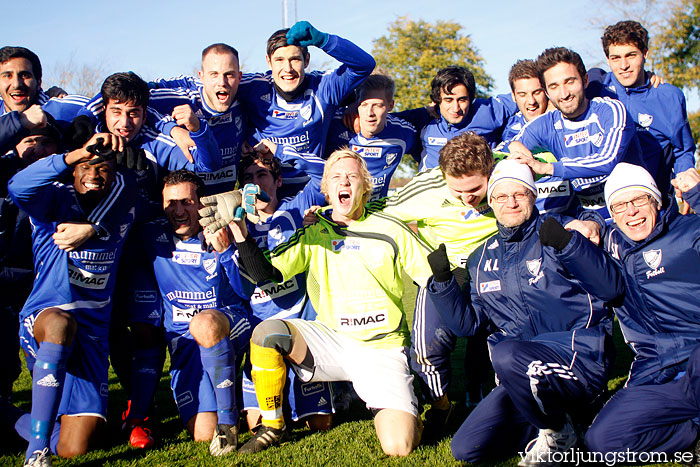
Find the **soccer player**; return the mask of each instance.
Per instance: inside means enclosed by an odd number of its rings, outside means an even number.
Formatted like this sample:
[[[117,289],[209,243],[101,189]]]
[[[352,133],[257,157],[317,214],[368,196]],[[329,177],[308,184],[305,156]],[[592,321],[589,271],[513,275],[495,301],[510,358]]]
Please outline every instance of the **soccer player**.
[[[519,60],[514,64],[509,73],[509,82],[512,91],[511,93],[520,111],[510,118],[503,133],[503,140],[495,150],[502,151],[509,145],[527,123],[531,121],[550,110],[549,100],[544,89],[536,63],[531,60]],[[572,195],[570,183],[552,176],[540,176],[535,180],[538,191],[536,205],[541,215],[548,212],[561,213],[576,213],[578,204],[576,198]],[[541,160],[555,163],[556,159],[550,152],[537,152],[537,157]]]
[[[12,131],[16,136],[15,144],[27,135],[29,130],[37,126],[43,126],[46,122],[45,113],[52,115],[61,129],[65,129],[83,106],[89,101],[85,96],[69,95],[59,99],[51,99],[41,90],[42,68],[38,56],[24,47],[6,46],[0,49],[0,116],[10,115],[0,121],[1,132]]]
[[[124,140],[107,132],[93,135],[86,147],[64,154],[56,154],[36,162],[14,176],[9,185],[9,193],[16,205],[31,216],[36,276],[32,292],[21,313],[21,344],[27,355],[27,364],[33,374],[31,415],[23,415],[16,423],[17,431],[29,440],[25,465],[50,465],[49,449],[63,457],[71,457],[87,452],[91,439],[104,424],[106,414],[108,363],[107,337],[117,264],[126,235],[133,221],[133,208],[120,217],[118,233],[105,237],[93,236],[78,249],[68,252],[59,248],[53,240],[57,222],[99,220],[108,206],[121,196],[129,197],[131,192],[112,160],[90,164],[95,155],[86,150],[101,138],[107,148],[123,149]],[[60,182],[61,178],[70,168],[73,173],[73,182],[68,185]],[[61,415],[61,423],[54,425],[57,415]]]
[[[696,422],[700,407],[697,399],[700,358],[700,307],[697,300],[700,265],[700,220],[696,214],[685,216],[679,215],[676,203],[663,207],[664,192],[660,191],[650,173],[640,167],[629,164],[619,164],[612,172],[605,186],[605,195],[614,222],[603,235],[605,249],[618,261],[623,271],[625,292],[615,311],[627,343],[635,354],[627,382],[601,410],[586,434],[586,445],[592,451],[603,453],[675,452],[692,449],[700,433]],[[672,183],[696,212],[700,212],[700,177],[694,168],[678,174]]]
[[[678,174],[695,166],[694,156],[695,145],[688,122],[684,93],[671,84],[664,84],[654,87],[650,82],[650,73],[644,69],[648,51],[648,31],[637,21],[622,21],[606,28],[602,38],[602,44],[611,72],[604,77],[602,83],[601,96],[620,100],[625,106],[635,124],[636,132],[640,142],[645,166],[655,179],[661,192],[666,194],[670,187],[671,172]]]
[[[469,254],[496,232],[496,220],[486,200],[486,188],[494,163],[492,152],[485,139],[471,132],[465,132],[451,139],[440,150],[439,166],[418,175],[405,186],[390,197],[372,204],[383,207],[383,211],[405,222],[417,222],[418,236],[434,250],[441,244],[446,245],[451,264],[454,269],[460,268],[463,277]],[[456,342],[456,336],[445,324],[440,315],[427,298],[426,290],[420,287],[417,294],[413,321],[411,355],[411,366],[421,379],[423,392],[432,407],[425,413],[426,437],[444,433],[446,423],[452,412],[452,407],[447,397],[447,389],[451,375],[450,358]],[[478,370],[468,376],[468,397],[473,405],[481,399],[477,375]],[[470,340],[466,359],[470,364],[478,361],[479,348],[474,346],[477,340]]]
[[[300,156],[292,146],[278,146],[264,139],[256,148],[256,152],[243,158],[240,165],[239,186],[257,185],[261,191],[269,195],[269,200],[256,200],[256,213],[246,213],[246,229],[261,250],[271,250],[279,244],[288,240],[302,225],[304,212],[312,206],[326,203],[319,189],[325,161],[318,157],[306,154]],[[264,319],[287,319],[303,317],[304,308],[308,301],[305,275],[301,273],[281,283],[270,281],[257,283],[242,267],[240,273],[251,294],[250,304],[253,314],[251,320],[254,326]],[[310,383],[299,380],[293,372],[288,372],[288,399],[293,421],[304,419],[311,429],[329,430],[333,409],[331,404],[332,398],[329,383]],[[281,160],[301,164],[311,180],[296,196],[280,199],[277,194],[282,183]],[[243,401],[249,428],[259,427],[261,416],[248,364],[243,379]]]
[[[329,153],[343,146],[347,146],[364,157],[373,179],[373,193],[370,199],[374,200],[387,196],[391,178],[405,154],[412,154],[417,147],[417,133],[413,125],[389,113],[393,109],[395,86],[393,79],[388,76],[380,74],[371,74],[356,90],[360,132],[352,136],[342,123],[343,111],[339,110],[336,115],[329,131]]]
[[[414,109],[398,113],[397,116],[411,122],[419,132],[422,149],[420,157],[419,172],[438,166],[439,151],[450,139],[464,132],[471,131],[487,139],[490,145],[495,146],[501,141],[501,133],[509,118],[517,112],[518,108],[508,95],[502,95],[487,99],[476,98],[476,86],[473,74],[467,68],[456,66],[448,66],[438,71],[431,83],[431,98],[439,112],[438,118],[433,118],[426,108]]]
[[[19,142],[14,149],[0,157],[0,290],[6,298],[5,304],[0,309],[1,322],[0,329],[0,344],[4,357],[0,362],[0,398],[8,399],[11,395],[13,383],[20,373],[21,363],[19,358],[18,315],[31,290],[34,277],[32,255],[31,225],[27,214],[16,207],[7,193],[7,183],[18,171],[39,159],[56,153],[60,139],[59,129],[49,122],[46,126],[33,128],[28,135]],[[47,117],[50,122],[52,117]]]
[[[360,84],[374,70],[375,62],[371,56],[349,41],[332,34],[321,32],[306,21],[299,21],[290,28],[277,31],[271,35],[267,42],[266,61],[271,70],[265,73],[244,74],[239,89],[238,97],[255,132],[252,138],[257,142],[266,138],[277,144],[289,144],[302,153],[322,155],[330,123],[343,98]],[[318,47],[343,65],[329,73],[317,71],[306,73],[310,58],[308,46]],[[309,180],[301,171],[282,166],[286,192],[295,193]]]
[[[244,140],[245,124],[241,108],[236,98],[241,76],[238,53],[236,49],[224,43],[215,43],[202,50],[201,69],[198,73],[198,79],[183,76],[169,80],[158,80],[153,83],[158,89],[151,89],[149,105],[162,114],[171,115],[179,106],[186,105],[191,106],[195,114],[206,121],[211,128],[218,144],[222,161],[222,168],[214,172],[198,174],[207,187],[206,193],[210,194],[233,190],[236,182],[237,168],[241,155],[241,147]]]
[[[313,307],[318,313],[316,320],[265,320],[255,328],[251,341],[252,376],[263,417],[263,426],[239,451],[251,453],[281,442],[287,433],[282,414],[282,390],[286,376],[285,358],[291,363],[298,376],[306,381],[351,381],[357,393],[375,413],[375,426],[383,451],[390,455],[408,455],[419,442],[417,408],[406,352],[409,336],[401,300],[403,285],[400,270],[404,268],[417,283],[424,284],[429,274],[426,258],[427,247],[416,238],[407,226],[391,216],[364,207],[371,193],[371,177],[361,156],[349,150],[338,150],[327,160],[322,181],[322,191],[330,202],[330,207],[319,212],[319,223],[299,230],[287,241],[278,245],[271,253],[271,265],[240,224],[231,224],[242,263],[250,275],[258,280],[282,281],[307,270],[307,289]]]
[[[605,179],[619,161],[640,161],[641,152],[633,124],[623,104],[616,100],[605,98],[587,99],[584,92],[587,81],[586,69],[580,56],[572,50],[560,47],[545,50],[537,59],[537,66],[550,101],[556,109],[534,120],[525,126],[509,147],[512,158],[528,164],[536,174],[553,176],[552,181],[561,180],[568,182],[583,208],[596,210],[609,219],[602,192]],[[534,159],[530,151],[536,148],[547,150],[557,158],[556,162],[545,162]]]
[[[545,113],[549,107],[549,101],[540,78],[536,63],[532,60],[518,60],[511,68],[508,78],[509,84],[511,88],[511,95],[518,108],[519,111],[510,118],[507,123],[502,135],[502,142],[499,147],[503,146],[516,136],[525,125],[530,121]]]
[[[612,360],[612,310],[604,304],[622,292],[622,281],[618,270],[604,252],[581,235],[565,230],[556,220],[540,216],[534,206],[536,189],[530,168],[511,159],[498,163],[489,181],[487,196],[498,222],[498,232],[473,252],[469,259],[467,279],[462,290],[455,280],[444,245],[428,257],[434,274],[428,285],[429,298],[454,332],[460,335],[472,335],[480,329],[489,328],[493,333],[488,337],[491,359],[500,384],[481,401],[456,433],[451,444],[454,457],[465,462],[478,462],[523,450],[529,439],[534,438],[519,465],[543,465],[547,462],[556,462],[555,452],[563,452],[574,446],[577,440],[570,416],[578,410],[587,412],[606,386],[609,366]],[[573,276],[571,271],[588,271],[586,277]]]
[[[178,170],[170,173],[164,180],[163,205],[166,220],[160,219],[147,224],[143,227],[141,239],[146,246],[145,252],[152,264],[161,299],[164,326],[171,357],[171,387],[182,420],[195,441],[211,441],[209,451],[214,456],[222,456],[237,449],[239,409],[236,400],[236,375],[240,358],[245,350],[251,327],[248,319],[249,307],[242,297],[244,293],[236,269],[230,269],[234,250],[227,231],[221,230],[216,233],[203,232],[199,222],[200,194],[204,187],[202,180],[189,170]],[[208,250],[207,244],[211,245],[214,251]],[[227,268],[236,274],[227,274]]]

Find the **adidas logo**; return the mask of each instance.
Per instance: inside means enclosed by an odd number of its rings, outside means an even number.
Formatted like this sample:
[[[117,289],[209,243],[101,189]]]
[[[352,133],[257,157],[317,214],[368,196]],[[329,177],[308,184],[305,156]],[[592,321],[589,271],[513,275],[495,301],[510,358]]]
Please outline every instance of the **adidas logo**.
[[[156,241],[159,242],[167,243],[168,241],[168,239],[166,233],[162,233],[159,237],[157,237]]]
[[[321,397],[318,402],[317,407],[319,407],[324,406],[328,404],[327,400],[323,397]]]
[[[346,131],[345,131],[339,135],[340,139],[349,140],[351,137],[351,135]]]
[[[446,207],[451,206],[451,202],[449,200],[445,199],[442,204],[441,206],[442,208]]]
[[[216,386],[219,389],[223,389],[233,386],[233,382],[232,382],[228,379],[225,380]]]
[[[497,239],[486,248],[490,250],[498,248],[499,244]]]
[[[159,318],[160,316],[160,312],[157,310],[153,310],[148,316],[148,318]]]
[[[260,98],[261,100],[269,104],[271,102],[271,98],[270,94],[263,94],[265,95],[261,95]]]
[[[156,375],[157,373],[155,369],[151,368],[143,368],[138,371],[139,374],[147,374]]]
[[[60,384],[56,379],[53,374],[49,374],[37,381],[37,385],[48,387],[58,387],[61,385]]]

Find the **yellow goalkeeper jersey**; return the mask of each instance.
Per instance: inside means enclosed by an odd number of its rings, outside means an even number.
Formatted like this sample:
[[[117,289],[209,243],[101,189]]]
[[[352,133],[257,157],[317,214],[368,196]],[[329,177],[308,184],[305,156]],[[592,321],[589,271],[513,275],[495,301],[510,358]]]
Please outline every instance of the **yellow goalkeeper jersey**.
[[[405,186],[390,197],[371,203],[373,209],[379,209],[405,222],[417,222],[419,237],[434,250],[443,242],[446,246],[447,253],[453,267],[466,267],[468,257],[474,250],[497,231],[496,220],[492,210],[485,199],[475,208],[469,207],[450,193],[440,169],[437,167],[419,174]]]
[[[307,293],[317,313],[316,319],[330,327],[376,348],[390,348],[410,345],[410,337],[402,302],[403,291],[402,268],[419,286],[425,286],[432,272],[426,258],[430,250],[403,222],[381,211],[376,212],[368,205],[360,219],[345,227],[330,220],[330,207],[319,211],[319,222],[296,231],[290,239],[274,248],[270,254],[271,263],[282,273],[285,280],[307,270]]]

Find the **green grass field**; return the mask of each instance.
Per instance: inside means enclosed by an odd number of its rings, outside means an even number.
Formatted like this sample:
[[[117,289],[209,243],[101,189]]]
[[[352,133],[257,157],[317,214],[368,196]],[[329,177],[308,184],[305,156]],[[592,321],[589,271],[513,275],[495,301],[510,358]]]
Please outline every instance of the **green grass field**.
[[[55,466],[83,465],[90,466],[124,466],[128,465],[153,466],[243,465],[248,466],[294,465],[313,466],[317,465],[350,466],[394,465],[401,466],[427,465],[438,466],[461,465],[451,457],[450,448],[451,436],[430,444],[423,444],[407,458],[393,459],[383,454],[376,436],[370,415],[359,402],[353,405],[351,415],[343,414],[335,417],[333,429],[324,433],[311,433],[307,428],[296,428],[292,430],[291,442],[256,455],[232,455],[221,458],[212,458],[208,452],[208,444],[192,442],[178,417],[169,387],[169,376],[164,371],[156,397],[158,410],[161,421],[156,432],[158,443],[155,449],[144,451],[129,447],[120,429],[120,415],[126,404],[126,395],[120,386],[114,373],[110,373],[109,419],[106,430],[106,443],[103,448],[71,460],[52,457]],[[464,340],[460,340],[453,358],[453,381],[449,397],[456,402],[456,414],[448,428],[453,434],[467,415],[465,407],[463,362],[464,354]],[[21,466],[26,443],[16,436],[5,435],[0,450],[0,466]],[[616,342],[618,349],[618,358],[608,387],[612,390],[617,389],[625,380],[631,358],[630,352],[616,328]],[[15,385],[14,402],[27,411],[30,405],[31,380],[26,368]],[[407,293],[404,300],[411,321],[416,288],[407,280]],[[511,457],[490,465],[517,465],[518,457]],[[245,433],[240,439],[244,443],[250,436]]]

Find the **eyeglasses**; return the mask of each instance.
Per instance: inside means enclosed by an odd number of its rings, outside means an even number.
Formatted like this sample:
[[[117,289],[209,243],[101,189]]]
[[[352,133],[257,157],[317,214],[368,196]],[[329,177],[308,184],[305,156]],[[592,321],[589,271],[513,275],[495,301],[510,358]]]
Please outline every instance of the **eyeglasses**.
[[[619,214],[624,212],[628,209],[628,204],[631,204],[635,207],[642,207],[650,204],[652,197],[651,195],[645,194],[628,201],[611,204],[608,209],[614,214]]]
[[[499,204],[505,204],[511,196],[515,201],[520,202],[525,201],[530,195],[530,191],[526,192],[519,192],[511,194],[501,194],[491,197],[491,200]]]

